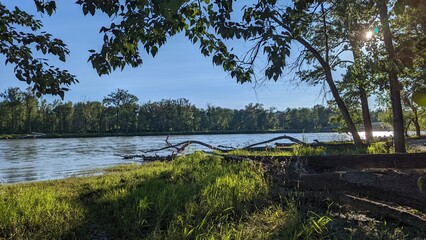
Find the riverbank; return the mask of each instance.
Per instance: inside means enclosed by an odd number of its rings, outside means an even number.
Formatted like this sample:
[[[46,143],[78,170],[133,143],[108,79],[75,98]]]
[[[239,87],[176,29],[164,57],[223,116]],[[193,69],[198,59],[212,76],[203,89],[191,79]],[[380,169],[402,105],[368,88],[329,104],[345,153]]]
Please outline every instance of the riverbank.
[[[200,135],[221,135],[244,134],[290,134],[299,133],[301,132],[281,131],[202,131],[200,132],[151,132],[129,133],[62,133],[48,133],[42,136],[37,134],[35,137],[38,138],[85,138],[108,137],[123,137],[127,136],[131,137],[136,136],[175,136],[179,135],[183,136]],[[0,139],[15,139],[30,138],[34,138],[33,134],[0,134]],[[326,133],[324,132],[312,132],[313,133]],[[310,132],[306,132],[305,134],[309,134]],[[336,132],[330,132],[333,133],[338,133]]]
[[[283,192],[271,174],[266,173],[267,167],[251,162],[228,162],[218,157],[206,156],[199,152],[188,156],[179,158],[171,162],[157,162],[140,165],[135,164],[119,166],[102,170],[102,175],[52,181],[5,185],[0,186],[0,238],[27,239],[168,239],[202,238],[207,239],[314,239],[318,238],[337,239],[412,239],[416,237],[424,237],[419,230],[397,225],[391,222],[382,222],[369,218],[361,213],[342,208],[318,194],[314,200],[304,198],[302,194]]]

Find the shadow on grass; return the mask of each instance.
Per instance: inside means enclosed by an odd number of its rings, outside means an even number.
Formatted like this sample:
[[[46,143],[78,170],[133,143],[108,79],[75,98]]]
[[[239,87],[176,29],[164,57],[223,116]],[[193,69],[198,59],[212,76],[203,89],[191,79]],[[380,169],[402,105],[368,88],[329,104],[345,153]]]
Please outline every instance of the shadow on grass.
[[[77,201],[85,206],[86,214],[84,221],[77,227],[72,230],[68,237],[82,239],[176,239],[215,236],[225,234],[234,235],[236,223],[257,209],[257,205],[263,204],[267,193],[267,185],[261,169],[250,163],[226,163],[222,159],[214,157],[207,157],[201,154],[195,154],[158,167],[147,165],[143,171],[130,171],[115,178],[114,182],[99,187],[99,183],[94,186],[86,185],[84,192]]]
[[[261,165],[250,162],[227,162],[220,158],[196,153],[167,163],[152,163],[141,165],[120,166],[106,171],[106,175],[5,187],[0,185],[0,238],[11,239],[191,239],[315,239],[319,238],[344,239],[352,233],[343,223],[355,224],[330,211],[330,201],[323,196],[307,197],[298,192],[290,194],[279,187],[283,184],[265,172]],[[363,237],[364,232],[358,228],[358,236]],[[402,236],[396,233],[385,236]]]

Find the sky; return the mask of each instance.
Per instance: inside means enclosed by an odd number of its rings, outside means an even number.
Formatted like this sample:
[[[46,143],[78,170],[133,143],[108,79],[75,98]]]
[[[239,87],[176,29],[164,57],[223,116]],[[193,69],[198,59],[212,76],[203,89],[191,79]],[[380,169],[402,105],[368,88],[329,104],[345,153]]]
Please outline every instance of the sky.
[[[126,67],[123,71],[118,70],[109,75],[100,78],[87,60],[91,54],[87,51],[91,49],[99,50],[102,45],[102,36],[98,30],[103,26],[110,26],[111,20],[105,15],[98,13],[94,16],[84,16],[79,5],[74,4],[75,1],[57,1],[57,12],[51,16],[43,15],[36,12],[33,1],[4,0],[0,2],[10,8],[16,4],[22,9],[36,16],[36,18],[42,20],[44,26],[42,30],[52,34],[54,37],[62,39],[68,46],[70,53],[65,63],[59,62],[53,56],[48,57],[51,64],[68,70],[75,75],[80,82],[71,86],[69,91],[65,93],[65,101],[77,102],[82,101],[100,101],[106,96],[119,88],[127,90],[139,98],[140,103],[165,99],[187,98],[193,104],[204,109],[208,104],[218,106],[235,109],[241,109],[250,103],[261,103],[267,108],[274,107],[281,111],[287,108],[311,107],[317,104],[325,104],[323,94],[322,86],[308,86],[304,84],[294,84],[293,75],[284,75],[278,82],[268,81],[260,86],[250,83],[240,84],[221,68],[212,64],[211,58],[202,56],[197,45],[193,45],[182,35],[170,38],[166,44],[160,48],[158,53],[154,58],[145,54],[143,56],[144,65],[137,68]],[[0,92],[4,91],[10,87],[19,87],[23,90],[27,88],[26,84],[16,79],[13,72],[13,66],[4,64],[4,57],[0,55]],[[44,96],[47,100],[59,99],[59,97]]]

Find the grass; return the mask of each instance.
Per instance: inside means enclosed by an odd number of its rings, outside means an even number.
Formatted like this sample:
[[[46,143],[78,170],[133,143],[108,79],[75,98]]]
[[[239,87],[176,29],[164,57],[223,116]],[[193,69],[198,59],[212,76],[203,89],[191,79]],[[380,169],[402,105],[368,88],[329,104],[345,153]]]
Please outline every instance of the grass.
[[[106,169],[104,175],[55,181],[41,182],[0,186],[0,239],[38,239],[42,238],[53,239],[63,238],[68,239],[88,239],[108,237],[114,239],[176,239],[197,238],[204,239],[227,238],[240,238],[252,230],[253,236],[260,233],[272,236],[282,223],[281,217],[287,214],[281,207],[268,199],[269,187],[261,167],[253,163],[243,162],[236,164],[228,163],[217,157],[208,157],[199,152],[189,156],[183,157],[171,163],[151,163],[142,165],[127,165]],[[263,224],[257,226],[251,225],[259,219]]]
[[[327,207],[323,207],[322,201],[308,204],[302,201],[296,196],[291,197],[277,193],[277,188],[265,173],[262,165],[245,161],[236,163],[226,162],[221,158],[197,153],[176,159],[172,162],[156,162],[139,165],[123,165],[103,170],[104,175],[51,181],[6,185],[0,185],[0,239],[327,239],[340,239],[342,232],[347,234],[347,228],[337,228],[332,214]],[[394,232],[393,228],[387,232]]]
[[[325,147],[321,146],[317,147],[306,146],[295,144],[295,145],[283,149],[279,148],[267,149],[263,151],[241,150],[233,150],[226,153],[230,155],[245,156],[254,156],[277,157],[302,156],[309,156],[332,155],[336,155],[343,154],[341,155],[350,154],[363,154],[367,153],[367,147],[360,147],[356,148],[352,147],[342,148]]]
[[[370,144],[370,145],[367,150],[368,154],[382,154],[391,153],[395,153],[395,151],[393,147],[387,142],[377,142]]]
[[[288,148],[282,149],[279,148],[267,149],[263,151],[241,150],[242,149],[237,150],[233,150],[226,153],[227,154],[231,155],[244,156],[258,156],[275,157],[302,156],[315,156],[322,155],[325,153],[326,149],[323,147],[314,147],[304,146],[297,144]]]
[[[285,151],[278,149],[273,149],[262,151],[242,150],[238,149],[240,150],[233,150],[225,153],[225,154],[241,156],[266,156],[270,157],[287,156],[291,156],[293,155],[292,151]]]

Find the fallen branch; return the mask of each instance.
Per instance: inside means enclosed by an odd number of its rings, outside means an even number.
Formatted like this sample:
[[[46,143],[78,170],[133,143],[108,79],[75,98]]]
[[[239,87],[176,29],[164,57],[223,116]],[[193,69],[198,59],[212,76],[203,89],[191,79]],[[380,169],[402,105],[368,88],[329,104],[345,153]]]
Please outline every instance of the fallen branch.
[[[304,145],[304,146],[308,145],[308,144],[293,137],[285,135],[279,137],[273,138],[269,140],[264,141],[252,144],[242,148],[242,150],[244,150],[249,149],[256,146],[268,143],[273,142],[284,139],[286,139],[298,144]]]
[[[187,147],[192,144],[195,144],[203,146],[208,148],[212,150],[225,151],[227,151],[227,149],[219,148],[203,142],[195,140],[191,140],[187,141],[181,142],[177,144],[170,144],[167,142],[168,143],[166,147],[155,149],[146,150],[142,150],[142,152],[146,153],[162,151],[165,150],[170,149],[172,148],[177,150],[177,153],[183,152],[185,149]]]
[[[405,154],[370,154],[348,155],[339,155],[317,156],[303,156],[299,158],[307,160],[307,167],[318,172],[327,171],[331,169],[384,169],[388,168],[393,169],[426,169],[426,153],[407,153]],[[295,156],[240,156],[254,161],[285,162],[291,160]]]
[[[115,156],[117,156],[121,157],[126,160],[133,160],[138,158],[144,161],[170,161],[174,159],[177,155],[173,155],[163,156],[156,155],[152,156],[148,156],[135,154],[125,155],[115,154]]]
[[[426,225],[426,219],[421,216],[412,213],[406,210],[394,207],[387,204],[368,199],[355,196],[348,194],[344,194],[339,196],[339,201],[348,204],[352,207],[356,209],[364,211],[367,210],[371,214],[376,216],[374,217],[383,217],[392,219],[400,222],[406,225],[414,227],[421,229],[425,229]]]
[[[201,141],[195,140],[191,140],[185,141],[175,144],[171,144],[168,140],[168,136],[165,141],[167,146],[161,148],[145,150],[142,150],[143,153],[157,152],[169,149],[175,149],[176,153],[180,153],[184,151],[189,145],[193,145],[194,144],[203,146],[212,150],[214,150],[224,152],[231,150],[248,150],[255,147],[256,146],[273,142],[284,139],[287,139],[295,143],[304,145],[308,145],[308,144],[293,137],[287,136],[288,135],[284,135],[282,136],[276,137],[269,140],[259,142],[240,148],[226,147],[222,145],[216,146],[211,145]]]
[[[361,194],[365,194],[374,198],[392,202],[411,207],[426,212],[426,192],[422,192],[418,189],[417,182],[418,176],[393,172],[374,172],[352,171],[345,172],[337,172],[314,174],[293,174],[289,176],[289,181],[286,183],[288,187],[293,187],[302,190],[317,191],[326,189],[332,191],[341,191]]]

